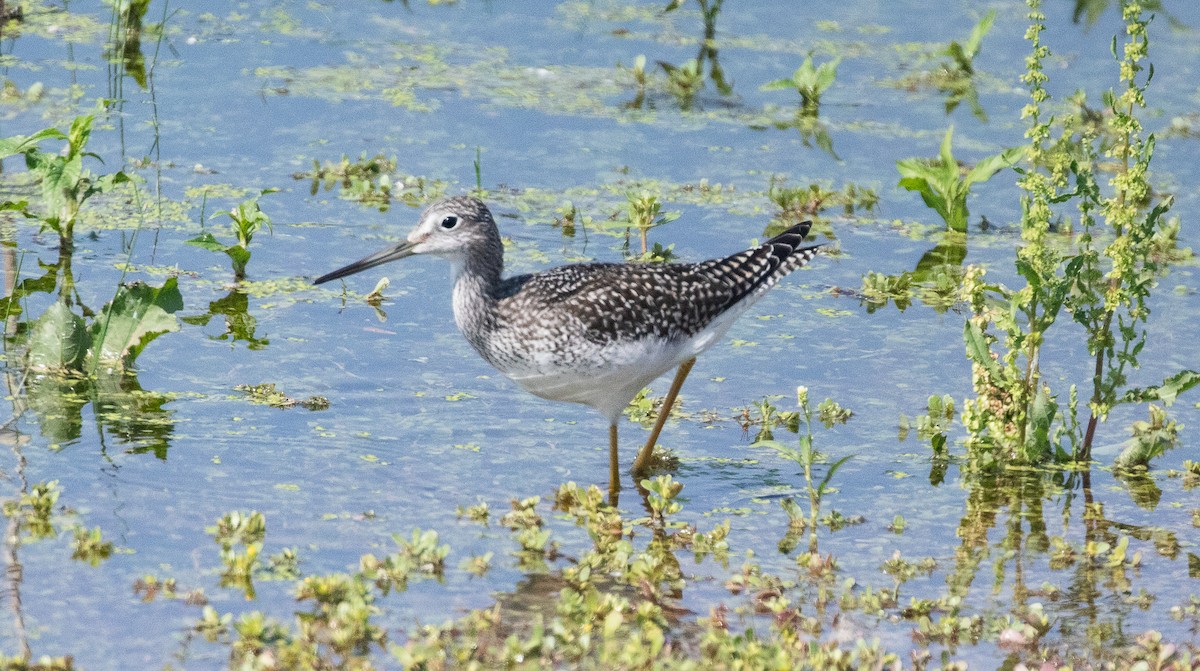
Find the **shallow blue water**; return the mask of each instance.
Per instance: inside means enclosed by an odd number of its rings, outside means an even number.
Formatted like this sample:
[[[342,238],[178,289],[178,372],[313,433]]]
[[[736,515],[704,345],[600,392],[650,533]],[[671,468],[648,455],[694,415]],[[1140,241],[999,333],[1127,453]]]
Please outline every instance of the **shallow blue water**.
[[[320,161],[380,153],[398,158],[398,171],[447,181],[456,194],[475,186],[475,148],[481,151],[482,182],[509,240],[509,269],[522,273],[580,258],[621,259],[620,240],[597,232],[564,240],[547,211],[524,212],[522,192],[547,192],[554,206],[569,198],[599,221],[624,208],[625,181],[720,184],[734,190],[728,202],[667,201],[681,219],[650,234],[687,260],[734,252],[762,236],[774,206],[735,195],[764,190],[773,173],[793,184],[851,182],[876,188],[882,198],[875,216],[829,218],[843,255],[819,260],[768,295],[697,365],[683,394],[685,411],[712,409],[720,422],[674,421],[661,440],[680,455],[686,519],[706,528],[734,510],[733,547],[754,550],[766,569],[795,570],[774,548],[788,525],[777,499],[800,491],[798,468],[752,442],[733,417],[768,394],[789,410],[799,383],[856,411],[849,425],[818,434],[820,450],[854,457],[837,475],[830,506],[867,521],[821,539],[846,573],[870,585],[890,584],[877,567],[894,553],[940,560],[934,576],[907,584],[902,597],[941,594],[957,550],[965,496],[952,465],[945,485],[929,485],[930,451],[915,440],[896,441],[898,416],[920,414],[930,393],[967,397],[970,372],[961,341],[963,315],[920,306],[871,312],[830,287],[858,288],[865,273],[910,271],[929,248],[937,217],[916,196],[895,187],[897,158],[934,155],[947,124],[955,125],[955,155],[968,163],[1022,141],[1023,3],[1004,2],[978,62],[987,124],[964,105],[948,116],[938,92],[889,85],[919,67],[909,44],[963,39],[979,16],[973,3],[845,3],[837,8],[729,3],[718,24],[720,62],[736,93],[721,97],[709,83],[690,113],[659,92],[640,113],[621,108],[636,92],[615,65],[692,58],[701,30],[694,11],[643,20],[606,21],[604,13],[630,3],[461,3],[447,7],[378,2],[357,8],[283,1],[262,8],[230,3],[172,6],[150,93],[124,80],[123,126],[98,129],[91,146],[112,170],[128,159],[161,156],[161,172],[137,171],[184,215],[144,224],[128,257],[124,246],[137,222],[90,230],[84,222],[74,264],[80,294],[94,308],[113,295],[121,261],[154,268],[131,276],[159,283],[163,269],[178,273],[188,316],[226,295],[230,276],[224,257],[181,244],[199,230],[201,197],[185,190],[211,185],[283,189],[262,199],[275,230],[254,239],[251,280],[307,279],[343,265],[405,234],[418,212],[399,203],[383,213],[290,178]],[[155,340],[137,362],[142,388],[172,395],[164,414],[171,428],[165,458],[129,452],[118,438],[98,431],[91,406],[83,408],[82,436],[53,450],[34,412],[19,420],[26,480],[59,480],[63,503],[115,542],[120,552],[96,569],[70,560],[65,538],[22,546],[24,612],[35,654],[72,654],[82,669],[164,665],[198,610],[173,601],[142,604],[130,587],[138,577],[156,573],[205,590],[221,612],[262,609],[286,619],[295,607],[290,583],[261,582],[256,603],[216,586],[217,546],[203,530],[228,510],[258,509],[268,518],[267,551],[296,546],[306,572],[353,570],[363,552],[388,552],[392,534],[434,528],[453,549],[449,564],[503,544],[506,532],[456,521],[454,507],[484,500],[499,514],[510,499],[549,494],[563,481],[603,484],[608,474],[605,422],[588,409],[536,400],[486,366],[453,329],[446,267],[419,257],[346,281],[360,295],[388,275],[386,316],[336,287],[265,286],[249,300],[262,349],[222,338],[222,317]],[[50,29],[54,15],[31,18],[31,31],[3,42],[4,75],[22,91],[40,80],[52,94],[31,108],[0,107],[2,135],[27,134],[88,109],[111,90],[102,53],[109,9],[98,3],[72,3],[71,13],[95,18],[96,30]],[[1106,472],[1095,474],[1109,520],[1177,531],[1186,552],[1168,559],[1148,545],[1135,585],[1159,596],[1149,611],[1131,611],[1111,592],[1103,598],[1130,633],[1154,627],[1188,637],[1164,612],[1193,586],[1185,563],[1195,494],[1162,477],[1163,499],[1153,511],[1140,508]],[[1173,269],[1154,301],[1150,344],[1131,383],[1144,386],[1200,360],[1190,317],[1198,308],[1195,266]],[[382,603],[389,631],[402,633],[414,620],[441,621],[517,588],[523,574],[500,558],[485,579],[450,570],[445,585],[422,583]],[[1051,91],[1100,90],[1114,81],[1108,39],[1119,26],[1111,10],[1089,29],[1069,24],[1070,2],[1050,6]],[[838,157],[804,144],[800,134],[747,121],[765,109],[786,119],[796,94],[759,91],[761,83],[790,74],[808,51],[846,56],[820,110]],[[1146,124],[1165,131],[1174,117],[1196,113],[1196,34],[1160,20],[1153,24],[1154,82]],[[973,235],[968,262],[994,264],[996,277],[1009,278],[1019,210],[1012,173],[1001,173],[970,200],[973,225],[984,214],[998,229]],[[1175,193],[1184,246],[1198,244],[1187,224],[1196,209],[1196,138],[1163,136],[1155,158],[1155,183]],[[250,405],[234,386],[272,381],[291,397],[326,396],[332,407],[321,412]],[[702,614],[722,595],[720,566],[702,564],[683,604]],[[1110,464],[1142,410],[1120,409],[1104,427],[1095,457]],[[1089,365],[1068,328],[1046,368],[1051,375],[1082,379]],[[54,256],[54,240],[21,223],[7,234],[24,253],[22,271]],[[1011,589],[989,589],[992,557],[984,560],[968,600],[974,612],[1005,611]],[[1184,427],[1181,447],[1156,463],[1166,469],[1195,456],[1196,401],[1187,398],[1172,410]],[[410,90],[427,111],[394,106],[385,90],[427,66],[432,84]],[[898,651],[911,647],[910,625],[864,619],[856,625]],[[1027,583],[1066,580],[1032,552]],[[186,665],[206,668],[223,659],[222,651],[192,645]],[[1046,520],[1078,543],[1078,530],[1057,522],[1063,496],[1046,500]],[[621,427],[627,463],[645,430],[629,422]],[[993,666],[1000,653],[985,643],[960,655]],[[1200,26],[1189,2],[1169,6],[1179,20]],[[206,217],[239,199],[213,195],[204,206]],[[896,513],[909,521],[903,536],[883,531]],[[76,104],[60,104],[71,81],[82,87]],[[15,653],[14,629],[0,628],[5,653]],[[444,73],[412,56],[431,48]],[[589,90],[600,91],[593,108],[572,107]],[[566,543],[586,544],[559,522]],[[47,304],[35,296],[30,315]]]

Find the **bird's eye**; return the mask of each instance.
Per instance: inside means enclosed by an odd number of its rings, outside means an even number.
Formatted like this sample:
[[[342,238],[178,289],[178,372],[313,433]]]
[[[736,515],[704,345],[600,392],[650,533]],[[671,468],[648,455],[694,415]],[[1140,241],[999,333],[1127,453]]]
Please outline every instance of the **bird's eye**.
[[[440,227],[446,230],[452,230],[457,227],[460,221],[458,217],[452,215],[450,216],[446,216],[440,223]]]

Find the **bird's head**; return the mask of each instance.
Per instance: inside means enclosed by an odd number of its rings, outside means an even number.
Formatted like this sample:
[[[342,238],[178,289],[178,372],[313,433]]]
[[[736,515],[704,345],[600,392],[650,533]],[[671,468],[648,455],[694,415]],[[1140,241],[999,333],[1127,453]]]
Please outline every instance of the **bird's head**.
[[[456,268],[460,268],[473,256],[490,260],[500,248],[499,235],[493,217],[485,204],[477,198],[466,196],[441,199],[428,206],[423,212],[417,225],[404,241],[370,255],[316,279],[314,285],[351,275],[382,264],[417,254],[431,254],[448,259]]]

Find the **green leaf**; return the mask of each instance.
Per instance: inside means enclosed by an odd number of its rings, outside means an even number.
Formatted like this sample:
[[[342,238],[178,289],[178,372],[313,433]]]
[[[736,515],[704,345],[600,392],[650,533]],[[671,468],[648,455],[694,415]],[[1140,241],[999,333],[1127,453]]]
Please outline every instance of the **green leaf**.
[[[777,90],[787,90],[794,89],[797,87],[793,79],[779,79],[767,83],[761,86],[760,90],[766,91]]]
[[[1014,166],[1026,153],[1026,146],[1021,146],[1007,149],[1000,153],[986,158],[977,163],[967,174],[965,181],[969,185],[986,181],[1003,169]]]
[[[219,241],[210,233],[206,232],[186,241],[187,244],[202,248],[210,251],[224,253],[229,246]]]
[[[1173,404],[1179,394],[1187,391],[1200,384],[1200,373],[1190,370],[1184,370],[1164,380],[1162,384],[1154,387],[1130,389],[1117,403],[1137,403],[1158,400],[1169,406]]]
[[[241,280],[245,275],[245,269],[251,256],[251,252],[244,247],[236,245],[231,245],[224,250],[227,255],[231,258],[231,263],[236,279]]]
[[[829,469],[828,469],[817,488],[818,494],[823,494],[828,484],[838,469],[854,456],[852,455],[847,455],[830,465]]]
[[[174,313],[184,306],[175,278],[168,278],[161,288],[139,283],[121,286],[111,302],[105,305],[90,328],[93,344],[91,352],[94,363],[114,363],[125,368],[133,362],[148,343],[161,334],[180,329]]]
[[[833,60],[825,63],[817,68],[817,88],[821,91],[828,89],[835,81],[837,72],[837,68],[842,59],[840,56]]]
[[[1050,451],[1050,431],[1059,406],[1044,386],[1038,389],[1030,409],[1031,430],[1028,439],[1026,449],[1026,458],[1032,463],[1040,463]]]
[[[0,138],[0,159],[17,154],[22,154],[34,149],[42,141],[48,139],[67,139],[67,136],[57,129],[53,128],[46,128],[30,136],[15,136],[7,138]]]
[[[73,313],[63,301],[56,301],[35,322],[32,328],[29,343],[29,365],[32,370],[60,372],[79,372],[91,341],[83,318]]]
[[[975,323],[969,321],[965,324],[964,337],[968,356],[976,363],[984,367],[998,380],[1001,376],[1001,372],[997,363],[991,356],[991,352],[981,328]]]
[[[82,158],[82,150],[86,145],[89,139],[91,131],[91,127],[94,119],[94,115],[83,115],[75,117],[69,130],[69,135],[68,139],[69,147],[69,158]]]
[[[948,166],[956,166],[957,164],[952,153],[951,149],[954,127],[951,125],[947,130],[940,146],[939,157],[943,167]]]
[[[82,157],[78,156],[67,158],[56,156],[41,164],[41,171],[43,199],[51,217],[57,217],[62,209],[67,203],[82,175]]]

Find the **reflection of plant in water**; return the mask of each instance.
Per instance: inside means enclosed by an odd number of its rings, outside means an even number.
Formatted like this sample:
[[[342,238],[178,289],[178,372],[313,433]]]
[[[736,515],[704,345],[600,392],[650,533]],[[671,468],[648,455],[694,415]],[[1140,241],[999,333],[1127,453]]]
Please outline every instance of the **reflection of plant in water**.
[[[238,288],[234,288],[225,296],[209,303],[208,312],[203,314],[183,317],[182,321],[190,325],[206,326],[214,316],[222,316],[226,327],[222,334],[208,336],[214,340],[229,340],[231,345],[239,341],[246,342],[249,350],[259,350],[269,345],[269,340],[256,336],[257,320],[249,311],[249,296]]]
[[[908,307],[914,297],[939,312],[945,312],[960,302],[960,288],[963,275],[962,264],[967,254],[966,235],[953,231],[947,231],[939,235],[939,240],[935,247],[924,254],[913,271],[906,271],[894,276],[869,270],[864,277],[859,294],[869,313],[885,306],[890,302],[902,311]]]
[[[160,288],[137,283],[121,286],[116,295],[90,323],[70,310],[63,301],[57,301],[32,324],[22,344],[27,352],[27,368],[38,373],[25,382],[30,405],[37,413],[43,434],[55,445],[67,444],[78,439],[82,431],[82,408],[90,401],[101,425],[139,452],[149,450],[164,459],[172,427],[167,411],[163,407],[169,398],[156,393],[143,391],[130,367],[147,344],[164,333],[179,330],[173,313],[182,308],[182,298],[176,286],[176,279],[170,278]]]
[[[942,66],[940,71],[934,75],[938,89],[947,95],[945,106],[947,114],[951,113],[961,101],[966,100],[970,106],[974,115],[983,121],[987,121],[987,116],[979,102],[974,79],[974,60],[980,51],[982,40],[990,30],[994,22],[996,12],[993,8],[974,26],[968,39],[962,44],[952,40],[942,54],[951,57],[951,62]]]
[[[704,70],[706,62],[709,67],[708,76],[722,95],[731,95],[733,86],[726,80],[718,59],[718,51],[715,45],[716,21],[724,0],[697,0],[704,24],[704,35],[696,58],[677,66],[666,62],[658,61],[668,78],[667,86],[669,92],[674,96],[683,110],[691,110],[696,95],[704,89],[705,75]],[[666,13],[676,10],[684,4],[684,0],[672,0],[662,12]],[[639,78],[635,70],[635,78],[639,83],[639,92],[638,103],[644,96],[640,94],[644,89],[644,75]]]
[[[980,50],[983,39],[991,29],[996,15],[995,10],[989,10],[973,28],[971,34],[964,42],[952,41],[935,55],[948,57],[948,61],[942,61],[932,72],[921,72],[901,79],[896,85],[904,88],[931,87],[946,95],[945,110],[947,115],[953,112],[962,101],[967,101],[972,110],[972,114],[982,121],[987,122],[987,114],[979,102],[974,61]]]
[[[1014,164],[1026,152],[1023,147],[1009,149],[984,159],[965,172],[954,157],[951,148],[953,130],[951,126],[944,136],[937,159],[908,158],[896,162],[901,178],[898,185],[919,193],[926,205],[938,213],[948,227],[935,248],[926,253],[912,272],[894,276],[870,273],[863,279],[862,294],[870,312],[892,300],[901,311],[906,308],[914,294],[939,311],[944,311],[958,301],[957,292],[962,275],[961,265],[967,254],[966,236],[969,220],[967,201],[973,185],[985,182],[1001,170]]]
[[[143,31],[143,21],[150,4],[150,0],[115,0],[112,4],[112,20],[110,26],[109,42],[105,56],[110,62],[118,65],[121,72],[133,78],[142,89],[147,88],[147,74],[144,56],[141,51],[141,38]]]
[[[119,286],[112,300],[97,313],[82,305],[77,296],[71,267],[74,225],[84,203],[92,197],[130,180],[122,172],[97,176],[82,167],[85,158],[96,156],[86,150],[93,121],[92,115],[76,117],[67,134],[49,128],[29,136],[0,140],[0,156],[23,154],[31,173],[41,184],[41,201],[37,208],[24,201],[4,203],[3,209],[14,210],[59,233],[60,243],[57,264],[43,264],[45,275],[16,282],[0,302],[6,321],[8,342],[20,347],[22,369],[32,372],[13,393],[25,393],[40,422],[43,434],[56,446],[76,441],[82,432],[82,408],[91,401],[98,423],[138,451],[149,449],[163,457],[171,431],[170,421],[163,407],[167,398],[143,391],[131,371],[135,360],[150,341],[179,327],[174,314],[183,304],[174,277],[158,287],[135,283]],[[60,296],[41,315],[23,322],[17,321],[28,298],[37,293],[52,293],[57,289]],[[45,154],[37,146],[46,139],[67,139],[67,145],[60,154]]]

